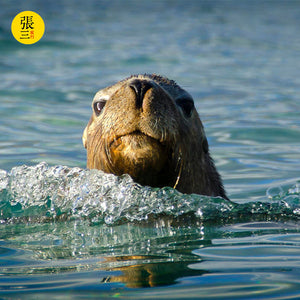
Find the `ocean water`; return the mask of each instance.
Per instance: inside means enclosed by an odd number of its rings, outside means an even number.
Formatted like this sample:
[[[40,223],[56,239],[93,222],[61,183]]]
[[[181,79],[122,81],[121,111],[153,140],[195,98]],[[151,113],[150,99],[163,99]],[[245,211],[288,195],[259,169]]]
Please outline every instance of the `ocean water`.
[[[37,1],[0,1],[0,260],[0,299],[85,299],[90,298],[153,299],[300,299],[300,9],[300,1]],[[81,141],[81,135],[91,113],[90,103],[96,91],[130,75],[140,73],[158,73],[174,80],[191,94],[204,125],[212,155],[222,176],[230,201],[198,195],[183,195],[171,188],[156,189],[138,185],[127,174],[119,177],[85,169],[86,153]],[[44,37],[35,45],[23,45],[14,40],[9,28],[13,17],[22,10],[31,10],[41,14],[46,26]]]

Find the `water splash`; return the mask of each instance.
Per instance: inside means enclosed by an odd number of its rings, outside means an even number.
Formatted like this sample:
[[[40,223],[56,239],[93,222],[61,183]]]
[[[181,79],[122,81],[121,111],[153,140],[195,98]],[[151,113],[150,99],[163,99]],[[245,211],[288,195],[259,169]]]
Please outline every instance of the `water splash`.
[[[128,222],[148,220],[149,217],[170,216],[174,218],[188,214],[203,221],[230,218],[240,218],[253,215],[281,216],[299,218],[300,214],[299,182],[286,193],[280,188],[266,191],[270,202],[254,202],[243,204],[239,204],[217,197],[211,197],[192,194],[192,195],[182,194],[176,190],[168,187],[160,189],[142,186],[134,182],[129,175],[116,176],[97,170],[88,170],[63,166],[49,166],[45,163],[41,163],[35,166],[28,166],[14,167],[9,173],[0,169],[0,219],[2,223],[15,222],[21,219],[32,220],[41,222],[62,219],[73,219],[80,218],[87,219],[94,223],[114,224],[121,221]]]

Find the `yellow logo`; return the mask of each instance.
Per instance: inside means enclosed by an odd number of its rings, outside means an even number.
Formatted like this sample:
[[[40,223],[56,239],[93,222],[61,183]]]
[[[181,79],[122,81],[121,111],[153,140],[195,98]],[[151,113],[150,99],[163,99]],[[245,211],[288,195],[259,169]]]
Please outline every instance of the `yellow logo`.
[[[11,24],[11,31],[15,39],[19,42],[25,44],[32,44],[38,42],[42,37],[44,33],[45,29],[45,25],[43,20],[40,15],[32,11],[23,11],[15,16]]]

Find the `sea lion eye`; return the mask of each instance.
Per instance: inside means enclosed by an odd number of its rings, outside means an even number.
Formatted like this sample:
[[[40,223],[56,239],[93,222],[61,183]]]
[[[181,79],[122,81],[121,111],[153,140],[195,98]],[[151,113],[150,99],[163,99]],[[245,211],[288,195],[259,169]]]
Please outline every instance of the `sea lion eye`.
[[[106,103],[106,101],[105,100],[102,100],[95,102],[94,105],[93,105],[96,116],[99,116],[104,107]]]
[[[194,103],[192,99],[188,98],[180,98],[176,100],[177,105],[179,105],[183,112],[186,117],[191,117],[194,107]]]

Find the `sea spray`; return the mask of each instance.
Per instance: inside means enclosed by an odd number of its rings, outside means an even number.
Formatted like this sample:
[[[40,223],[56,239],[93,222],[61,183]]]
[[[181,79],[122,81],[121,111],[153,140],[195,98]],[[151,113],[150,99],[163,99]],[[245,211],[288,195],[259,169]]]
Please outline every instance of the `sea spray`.
[[[285,194],[282,188],[272,188],[267,191],[268,200],[264,202],[250,202],[239,204],[217,197],[213,197],[191,194],[192,195],[183,194],[172,188],[166,187],[161,189],[142,186],[134,182],[129,175],[116,176],[97,170],[89,170],[64,166],[50,166],[44,163],[33,166],[20,166],[12,168],[10,172],[0,170],[0,200],[1,222],[17,222],[24,217],[28,221],[46,222],[63,219],[87,219],[94,223],[115,224],[119,222],[129,222],[144,221],[154,217],[168,216],[174,219],[188,214],[203,221],[212,221],[240,219],[259,216],[270,218],[280,217],[293,218],[300,218],[299,182]]]

